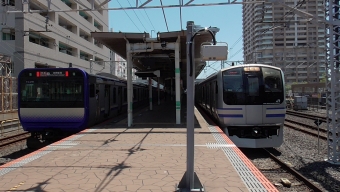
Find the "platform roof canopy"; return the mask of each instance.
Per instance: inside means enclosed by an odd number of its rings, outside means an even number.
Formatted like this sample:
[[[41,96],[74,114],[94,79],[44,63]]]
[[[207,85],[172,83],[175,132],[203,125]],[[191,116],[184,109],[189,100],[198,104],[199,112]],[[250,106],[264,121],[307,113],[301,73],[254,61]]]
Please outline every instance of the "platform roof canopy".
[[[175,50],[169,50],[155,49],[151,52],[146,52],[134,53],[133,60],[133,68],[137,69],[139,72],[160,70],[160,83],[165,84],[166,87],[170,82],[166,81],[166,82],[163,81],[175,76]],[[93,38],[101,43],[122,57],[122,58],[127,59],[127,51],[126,53],[127,40],[130,44],[137,43],[146,43],[146,39],[150,38],[149,33],[135,33],[113,32],[92,32],[91,34]],[[180,39],[180,70],[181,78],[183,81],[183,87],[186,88],[186,78],[187,64],[186,35],[187,33],[185,29],[181,31],[177,31],[158,33],[158,42],[175,43],[179,37]],[[197,77],[204,68],[206,63],[203,61],[201,61],[200,54],[200,47],[203,42],[212,42],[212,36],[208,33],[204,33],[196,36],[194,40],[195,64],[195,77]]]

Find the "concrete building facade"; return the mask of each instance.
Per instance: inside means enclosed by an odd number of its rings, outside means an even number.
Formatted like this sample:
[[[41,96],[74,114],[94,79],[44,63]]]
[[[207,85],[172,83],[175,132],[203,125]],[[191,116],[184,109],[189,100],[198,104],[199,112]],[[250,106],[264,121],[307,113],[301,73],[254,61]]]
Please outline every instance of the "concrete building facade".
[[[11,56],[13,63],[13,76],[17,76],[20,71],[25,68],[52,67],[68,67],[70,66],[84,69],[90,73],[104,72],[110,73],[112,56],[110,58],[110,49],[97,42],[91,36],[91,32],[95,31],[108,32],[108,11],[103,10],[93,11],[55,12],[29,13],[23,13],[20,11],[39,10],[48,10],[48,5],[46,0],[30,0],[28,4],[23,4],[23,0],[2,0],[3,6],[0,7],[1,16],[0,21],[1,36],[0,45],[0,53]],[[101,1],[95,0],[94,5],[91,4],[92,0],[83,0],[80,4],[72,0],[52,0],[50,7],[51,10],[71,10],[95,7],[95,9],[99,7]],[[17,11],[17,13],[6,13],[6,11]],[[107,9],[108,4],[102,6]],[[93,61],[91,70],[91,63]]]
[[[325,6],[321,0],[302,1],[295,0],[285,2],[285,6],[279,3],[271,4],[273,3],[243,4],[243,35],[244,55],[245,63],[262,63],[282,68],[285,74],[285,78],[287,85],[296,82],[318,82],[324,77],[326,60],[326,31],[324,23],[317,21],[317,18],[310,21],[307,15],[300,12],[296,12],[294,8],[310,14],[316,17],[321,21],[325,20]]]

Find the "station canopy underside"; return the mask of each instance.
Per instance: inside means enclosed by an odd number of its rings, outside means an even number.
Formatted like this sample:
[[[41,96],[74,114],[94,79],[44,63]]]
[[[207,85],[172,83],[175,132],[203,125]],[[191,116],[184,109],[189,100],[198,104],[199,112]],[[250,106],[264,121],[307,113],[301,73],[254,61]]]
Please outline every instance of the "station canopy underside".
[[[133,68],[137,69],[140,72],[160,70],[160,82],[166,86],[170,85],[170,81],[164,81],[175,77],[175,50],[169,50],[155,49],[150,52],[144,52],[134,53],[132,58],[133,64]],[[113,32],[92,32],[91,34],[93,38],[101,43],[119,55],[124,59],[127,60],[127,42],[131,44],[140,43],[147,43],[146,39],[150,38],[149,33],[135,33]],[[177,39],[180,38],[180,61],[179,65],[181,78],[183,81],[183,87],[186,88],[187,57],[186,38],[187,33],[185,29],[180,31],[158,33],[158,43],[176,43]],[[196,35],[194,40],[195,64],[195,77],[198,76],[205,66],[206,62],[202,61],[200,54],[201,44],[204,42],[212,42],[212,36],[208,33]],[[152,79],[157,81],[157,77]]]

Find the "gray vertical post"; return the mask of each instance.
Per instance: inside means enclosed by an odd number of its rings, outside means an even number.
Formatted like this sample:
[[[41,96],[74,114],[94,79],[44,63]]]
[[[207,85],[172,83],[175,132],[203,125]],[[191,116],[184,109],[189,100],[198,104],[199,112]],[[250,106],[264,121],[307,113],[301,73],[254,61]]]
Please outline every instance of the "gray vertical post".
[[[149,78],[149,108],[151,111],[153,106],[152,105],[152,80],[150,76]]]
[[[195,63],[194,42],[190,42],[192,35],[193,37],[193,30],[194,22],[188,20],[187,25],[187,59],[187,88],[186,86],[187,92],[186,91],[187,97],[187,186],[190,186],[190,189],[193,189],[194,179],[194,104],[193,99],[194,97],[193,92],[193,88]],[[191,65],[193,65],[192,70],[192,76],[190,76],[190,60],[191,58]],[[192,56],[189,60],[190,55],[189,50],[190,43],[191,43],[192,49],[191,57]]]
[[[131,127],[133,123],[133,91],[132,74],[132,67],[133,65],[132,60],[132,56],[131,52],[130,43],[127,43],[126,49],[127,53],[127,101],[128,107],[127,105],[128,119],[128,127]]]
[[[190,192],[193,189],[197,189],[201,190],[203,188],[197,176],[194,171],[194,90],[195,68],[195,64],[194,41],[190,42],[193,35],[194,29],[194,21],[188,21],[187,24],[187,63],[187,84],[186,88],[187,100],[187,153],[187,169],[178,187],[183,188],[189,189]],[[190,57],[189,46],[192,46],[191,59],[191,65],[190,62]],[[192,65],[192,68],[189,66]],[[191,77],[190,75],[191,72]]]

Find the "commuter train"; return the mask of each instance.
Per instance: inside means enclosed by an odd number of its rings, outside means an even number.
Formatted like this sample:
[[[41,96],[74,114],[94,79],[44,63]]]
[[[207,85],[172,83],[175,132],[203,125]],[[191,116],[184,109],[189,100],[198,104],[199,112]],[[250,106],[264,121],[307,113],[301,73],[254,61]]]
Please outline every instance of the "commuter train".
[[[220,70],[203,81],[196,84],[195,91],[195,102],[213,117],[219,124],[225,133],[238,147],[253,148],[279,147],[283,142],[283,126],[285,118],[286,109],[285,90],[284,75],[281,69],[276,67],[260,64],[249,64],[245,65],[234,66]]]
[[[30,132],[31,136],[27,141],[28,148],[36,148],[35,146],[40,145],[42,141],[50,141],[62,135],[67,134],[74,133],[118,115],[127,111],[127,93],[126,80],[117,77],[112,75],[102,74],[92,75],[81,69],[75,68],[34,68],[21,71],[18,77],[18,113],[20,121],[24,130]],[[147,85],[133,83],[133,108],[149,104],[149,89]],[[153,98],[157,98],[157,90],[153,87]]]

